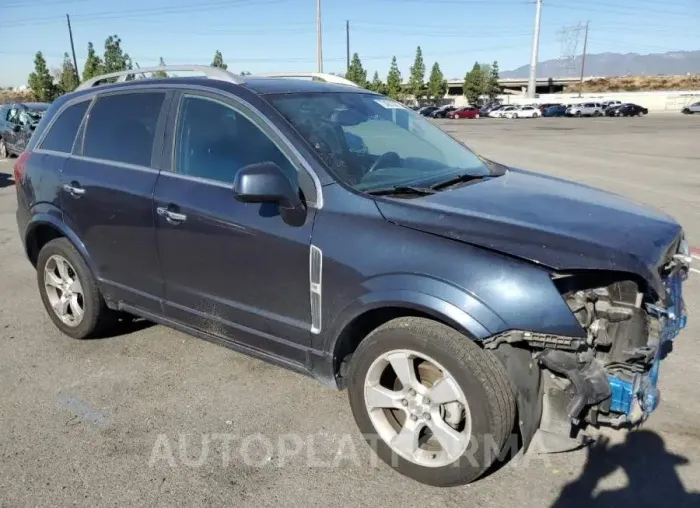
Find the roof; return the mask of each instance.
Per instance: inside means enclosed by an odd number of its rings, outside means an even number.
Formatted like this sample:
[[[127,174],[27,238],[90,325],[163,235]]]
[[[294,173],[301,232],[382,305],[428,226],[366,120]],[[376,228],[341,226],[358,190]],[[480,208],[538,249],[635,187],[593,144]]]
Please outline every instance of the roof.
[[[246,78],[244,86],[259,94],[282,93],[321,93],[325,92],[346,93],[374,93],[365,89],[338,84],[306,79],[280,78]]]
[[[374,93],[368,90],[356,87],[306,79],[284,78],[264,78],[246,77],[243,84],[237,84],[217,79],[198,76],[194,77],[179,77],[152,79],[140,79],[111,84],[107,84],[74,92],[78,94],[88,93],[96,91],[118,90],[136,85],[143,86],[182,85],[193,85],[218,89],[231,92],[241,87],[246,88],[257,94],[298,93],[326,93],[330,92],[341,93]]]

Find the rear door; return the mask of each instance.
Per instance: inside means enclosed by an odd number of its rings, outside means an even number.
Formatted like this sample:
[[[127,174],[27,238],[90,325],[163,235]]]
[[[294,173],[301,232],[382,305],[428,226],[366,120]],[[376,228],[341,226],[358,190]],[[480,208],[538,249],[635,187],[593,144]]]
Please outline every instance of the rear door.
[[[307,199],[314,193],[312,181],[278,133],[253,109],[232,99],[201,93],[186,93],[179,100],[176,123],[173,130],[174,143],[172,169],[160,173],[155,193],[155,203],[159,212],[156,229],[166,293],[165,314],[176,320],[218,336],[301,363],[305,362],[311,327],[310,290],[310,244],[315,208]],[[303,223],[291,224],[284,221],[276,204],[241,203],[235,199],[232,186],[237,170],[246,165],[269,161],[276,163],[294,184],[298,185],[308,204]]]
[[[83,126],[83,135],[74,154],[63,166],[61,203],[66,221],[80,237],[94,261],[105,297],[115,301],[124,301],[152,312],[161,313],[160,299],[163,295],[162,278],[160,274],[155,238],[152,195],[158,172],[167,107],[171,92],[150,88],[100,94],[92,103]]]

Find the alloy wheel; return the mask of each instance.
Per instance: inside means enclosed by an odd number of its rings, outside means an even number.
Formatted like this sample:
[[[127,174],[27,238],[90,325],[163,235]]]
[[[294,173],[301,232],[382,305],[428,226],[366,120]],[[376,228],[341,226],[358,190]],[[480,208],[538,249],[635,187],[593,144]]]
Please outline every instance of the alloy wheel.
[[[369,366],[364,383],[364,399],[367,412],[377,434],[396,454],[413,463],[426,467],[443,467],[456,461],[464,454],[470,441],[471,429],[471,415],[465,395],[453,376],[435,360],[424,354],[409,350],[392,350],[381,355]]]
[[[44,267],[44,287],[51,307],[59,319],[65,324],[72,327],[78,326],[83,320],[85,309],[85,305],[83,289],[75,268],[62,256],[55,254],[48,259]]]

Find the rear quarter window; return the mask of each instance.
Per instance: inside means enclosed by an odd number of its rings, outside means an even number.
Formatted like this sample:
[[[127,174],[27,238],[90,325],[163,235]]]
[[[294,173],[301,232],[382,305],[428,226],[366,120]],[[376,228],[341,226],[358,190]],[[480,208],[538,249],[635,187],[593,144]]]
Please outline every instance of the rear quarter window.
[[[150,166],[158,121],[165,98],[165,92],[137,92],[133,93],[123,93],[99,97],[90,112],[83,144],[83,156],[104,160],[143,166]]]
[[[48,132],[42,141],[39,148],[44,150],[48,150],[65,153],[71,153],[76,136],[86,111],[91,101],[87,100],[68,107],[62,111],[56,120],[51,126]]]

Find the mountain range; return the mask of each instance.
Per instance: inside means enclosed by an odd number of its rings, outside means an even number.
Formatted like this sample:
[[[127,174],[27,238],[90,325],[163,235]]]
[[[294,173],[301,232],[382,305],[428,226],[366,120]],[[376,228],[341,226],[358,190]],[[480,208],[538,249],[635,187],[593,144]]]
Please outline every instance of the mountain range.
[[[585,61],[585,76],[607,77],[631,75],[637,76],[652,75],[679,75],[700,73],[700,50],[696,51],[679,51],[649,54],[627,53],[604,53],[587,55]],[[571,59],[553,59],[539,62],[537,68],[537,78],[545,78],[576,77],[580,75],[581,56]],[[529,74],[530,64],[508,71],[500,72],[500,78],[527,78]]]

